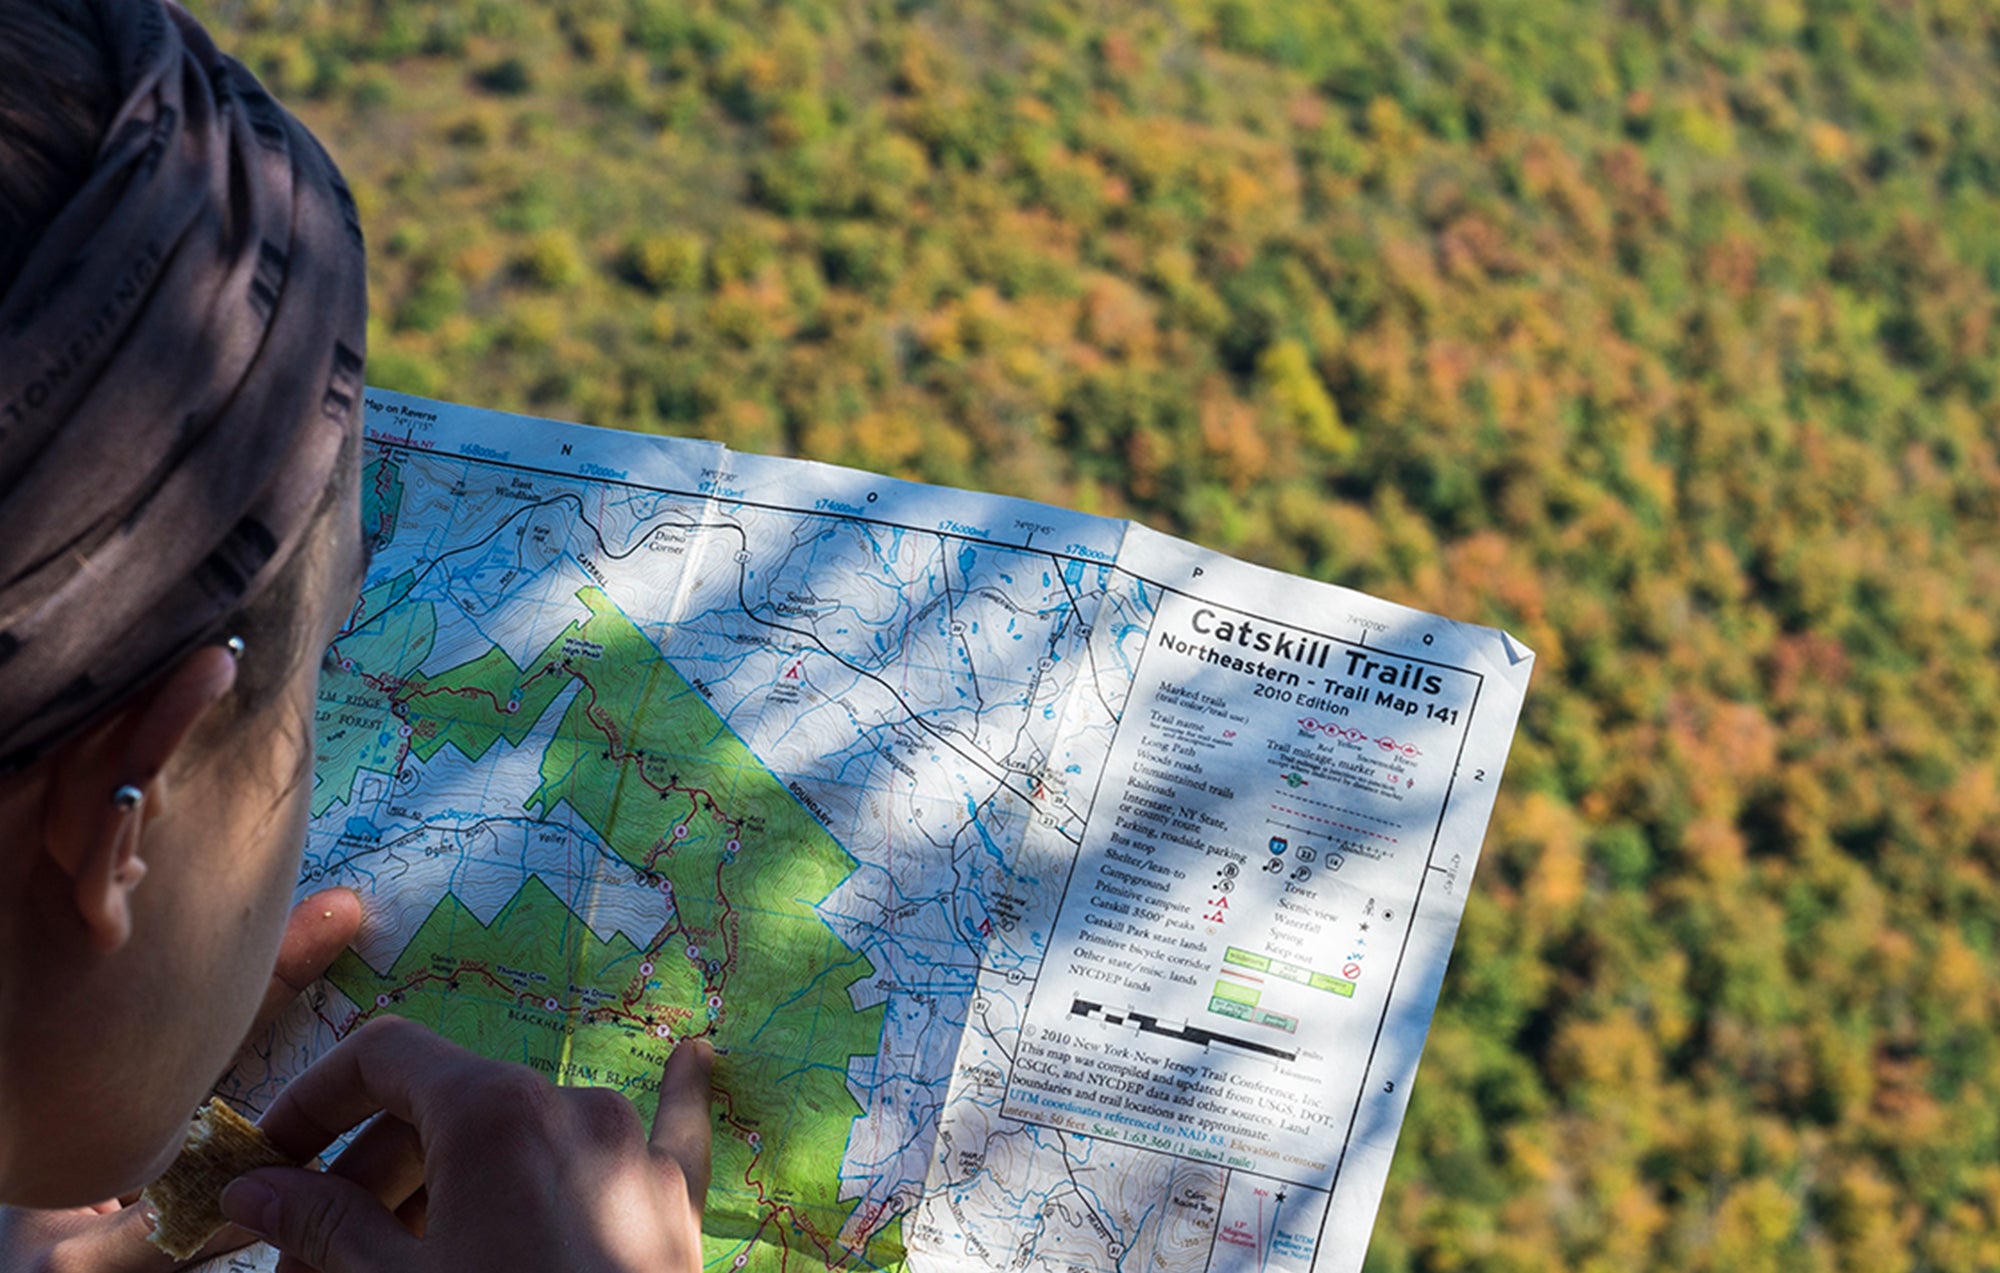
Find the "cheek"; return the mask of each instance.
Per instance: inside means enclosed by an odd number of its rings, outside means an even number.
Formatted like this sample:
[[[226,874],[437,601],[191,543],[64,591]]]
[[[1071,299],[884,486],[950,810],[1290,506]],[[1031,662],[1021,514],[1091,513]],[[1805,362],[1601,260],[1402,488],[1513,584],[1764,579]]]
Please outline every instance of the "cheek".
[[[285,768],[287,775],[273,805],[263,836],[257,869],[266,883],[260,901],[266,923],[281,923],[272,916],[282,916],[297,885],[312,797],[314,748],[311,730],[311,699],[300,714],[303,723],[285,740],[284,747],[296,757]]]
[[[261,815],[245,821],[238,843],[236,876],[243,884],[232,899],[236,912],[230,916],[235,949],[229,961],[229,974],[247,996],[251,1009],[261,998],[276,957],[299,872],[312,789],[311,711],[296,714],[286,711],[293,723],[272,732],[262,789],[243,803]]]

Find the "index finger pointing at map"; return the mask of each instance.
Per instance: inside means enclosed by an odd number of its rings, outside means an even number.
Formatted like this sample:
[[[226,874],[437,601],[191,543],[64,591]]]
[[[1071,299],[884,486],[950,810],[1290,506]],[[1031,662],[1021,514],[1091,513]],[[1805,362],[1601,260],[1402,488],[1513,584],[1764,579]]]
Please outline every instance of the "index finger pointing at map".
[[[354,939],[363,921],[361,900],[353,890],[341,887],[321,890],[294,906],[267,991],[253,1027],[253,1034],[263,1029],[299,996]]]
[[[699,1211],[705,1200],[711,1173],[711,1086],[714,1049],[705,1039],[684,1040],[670,1057],[665,1068],[658,1107],[649,1141],[654,1156],[671,1160],[679,1167],[693,1206]]]

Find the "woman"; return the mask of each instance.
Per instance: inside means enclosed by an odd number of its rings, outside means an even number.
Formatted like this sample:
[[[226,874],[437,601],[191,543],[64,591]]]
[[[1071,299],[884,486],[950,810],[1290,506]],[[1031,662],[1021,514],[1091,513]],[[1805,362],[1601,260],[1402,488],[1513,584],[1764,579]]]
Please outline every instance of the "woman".
[[[311,978],[353,934],[360,912],[351,893],[320,894],[285,921],[310,795],[317,656],[354,602],[363,566],[357,475],[365,302],[360,228],[336,170],[309,135],[183,13],[160,0],[0,0],[0,835],[0,1242],[0,1268],[159,1269],[143,1216],[115,1202],[157,1175],[177,1149],[186,1120],[259,1012]],[[553,1086],[523,1067],[481,1060],[404,1021],[360,1029],[282,1093],[263,1121],[269,1136],[301,1161],[373,1118],[327,1174],[268,1168],[231,1185],[224,1208],[238,1224],[325,1273],[394,1269],[698,1269],[699,1213],[708,1174],[707,1045],[682,1046],[670,1060],[651,1137],[622,1096]]]

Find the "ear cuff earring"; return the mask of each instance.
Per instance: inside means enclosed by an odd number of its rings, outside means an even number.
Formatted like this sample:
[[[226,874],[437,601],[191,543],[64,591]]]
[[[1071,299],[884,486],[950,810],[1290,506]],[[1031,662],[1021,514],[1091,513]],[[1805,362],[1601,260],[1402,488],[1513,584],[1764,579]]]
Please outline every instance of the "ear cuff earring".
[[[130,813],[138,809],[143,801],[144,793],[138,786],[126,784],[115,789],[111,796],[111,803],[114,809],[121,813]],[[223,640],[222,646],[233,660],[241,660],[246,648],[246,643],[240,636],[232,635]]]

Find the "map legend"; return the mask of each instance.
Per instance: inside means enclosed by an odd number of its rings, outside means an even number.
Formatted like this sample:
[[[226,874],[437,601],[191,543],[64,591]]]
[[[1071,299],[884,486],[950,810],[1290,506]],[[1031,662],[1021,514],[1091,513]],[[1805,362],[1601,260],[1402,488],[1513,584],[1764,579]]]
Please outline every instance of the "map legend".
[[[1324,635],[1298,614],[1253,613],[1175,592],[1161,599],[1135,680],[1035,983],[1002,1112],[1012,1118],[1221,1166],[1230,1172],[1214,1259],[1238,1247],[1260,1251],[1258,1268],[1314,1268],[1324,1255],[1321,1228],[1336,1197],[1373,1201],[1385,1162],[1369,1156],[1344,1176],[1349,1128],[1399,1116],[1462,895],[1446,889],[1434,862],[1451,827],[1483,819],[1491,788],[1454,789],[1486,675],[1480,668]],[[1417,922],[1435,911],[1445,926]]]

